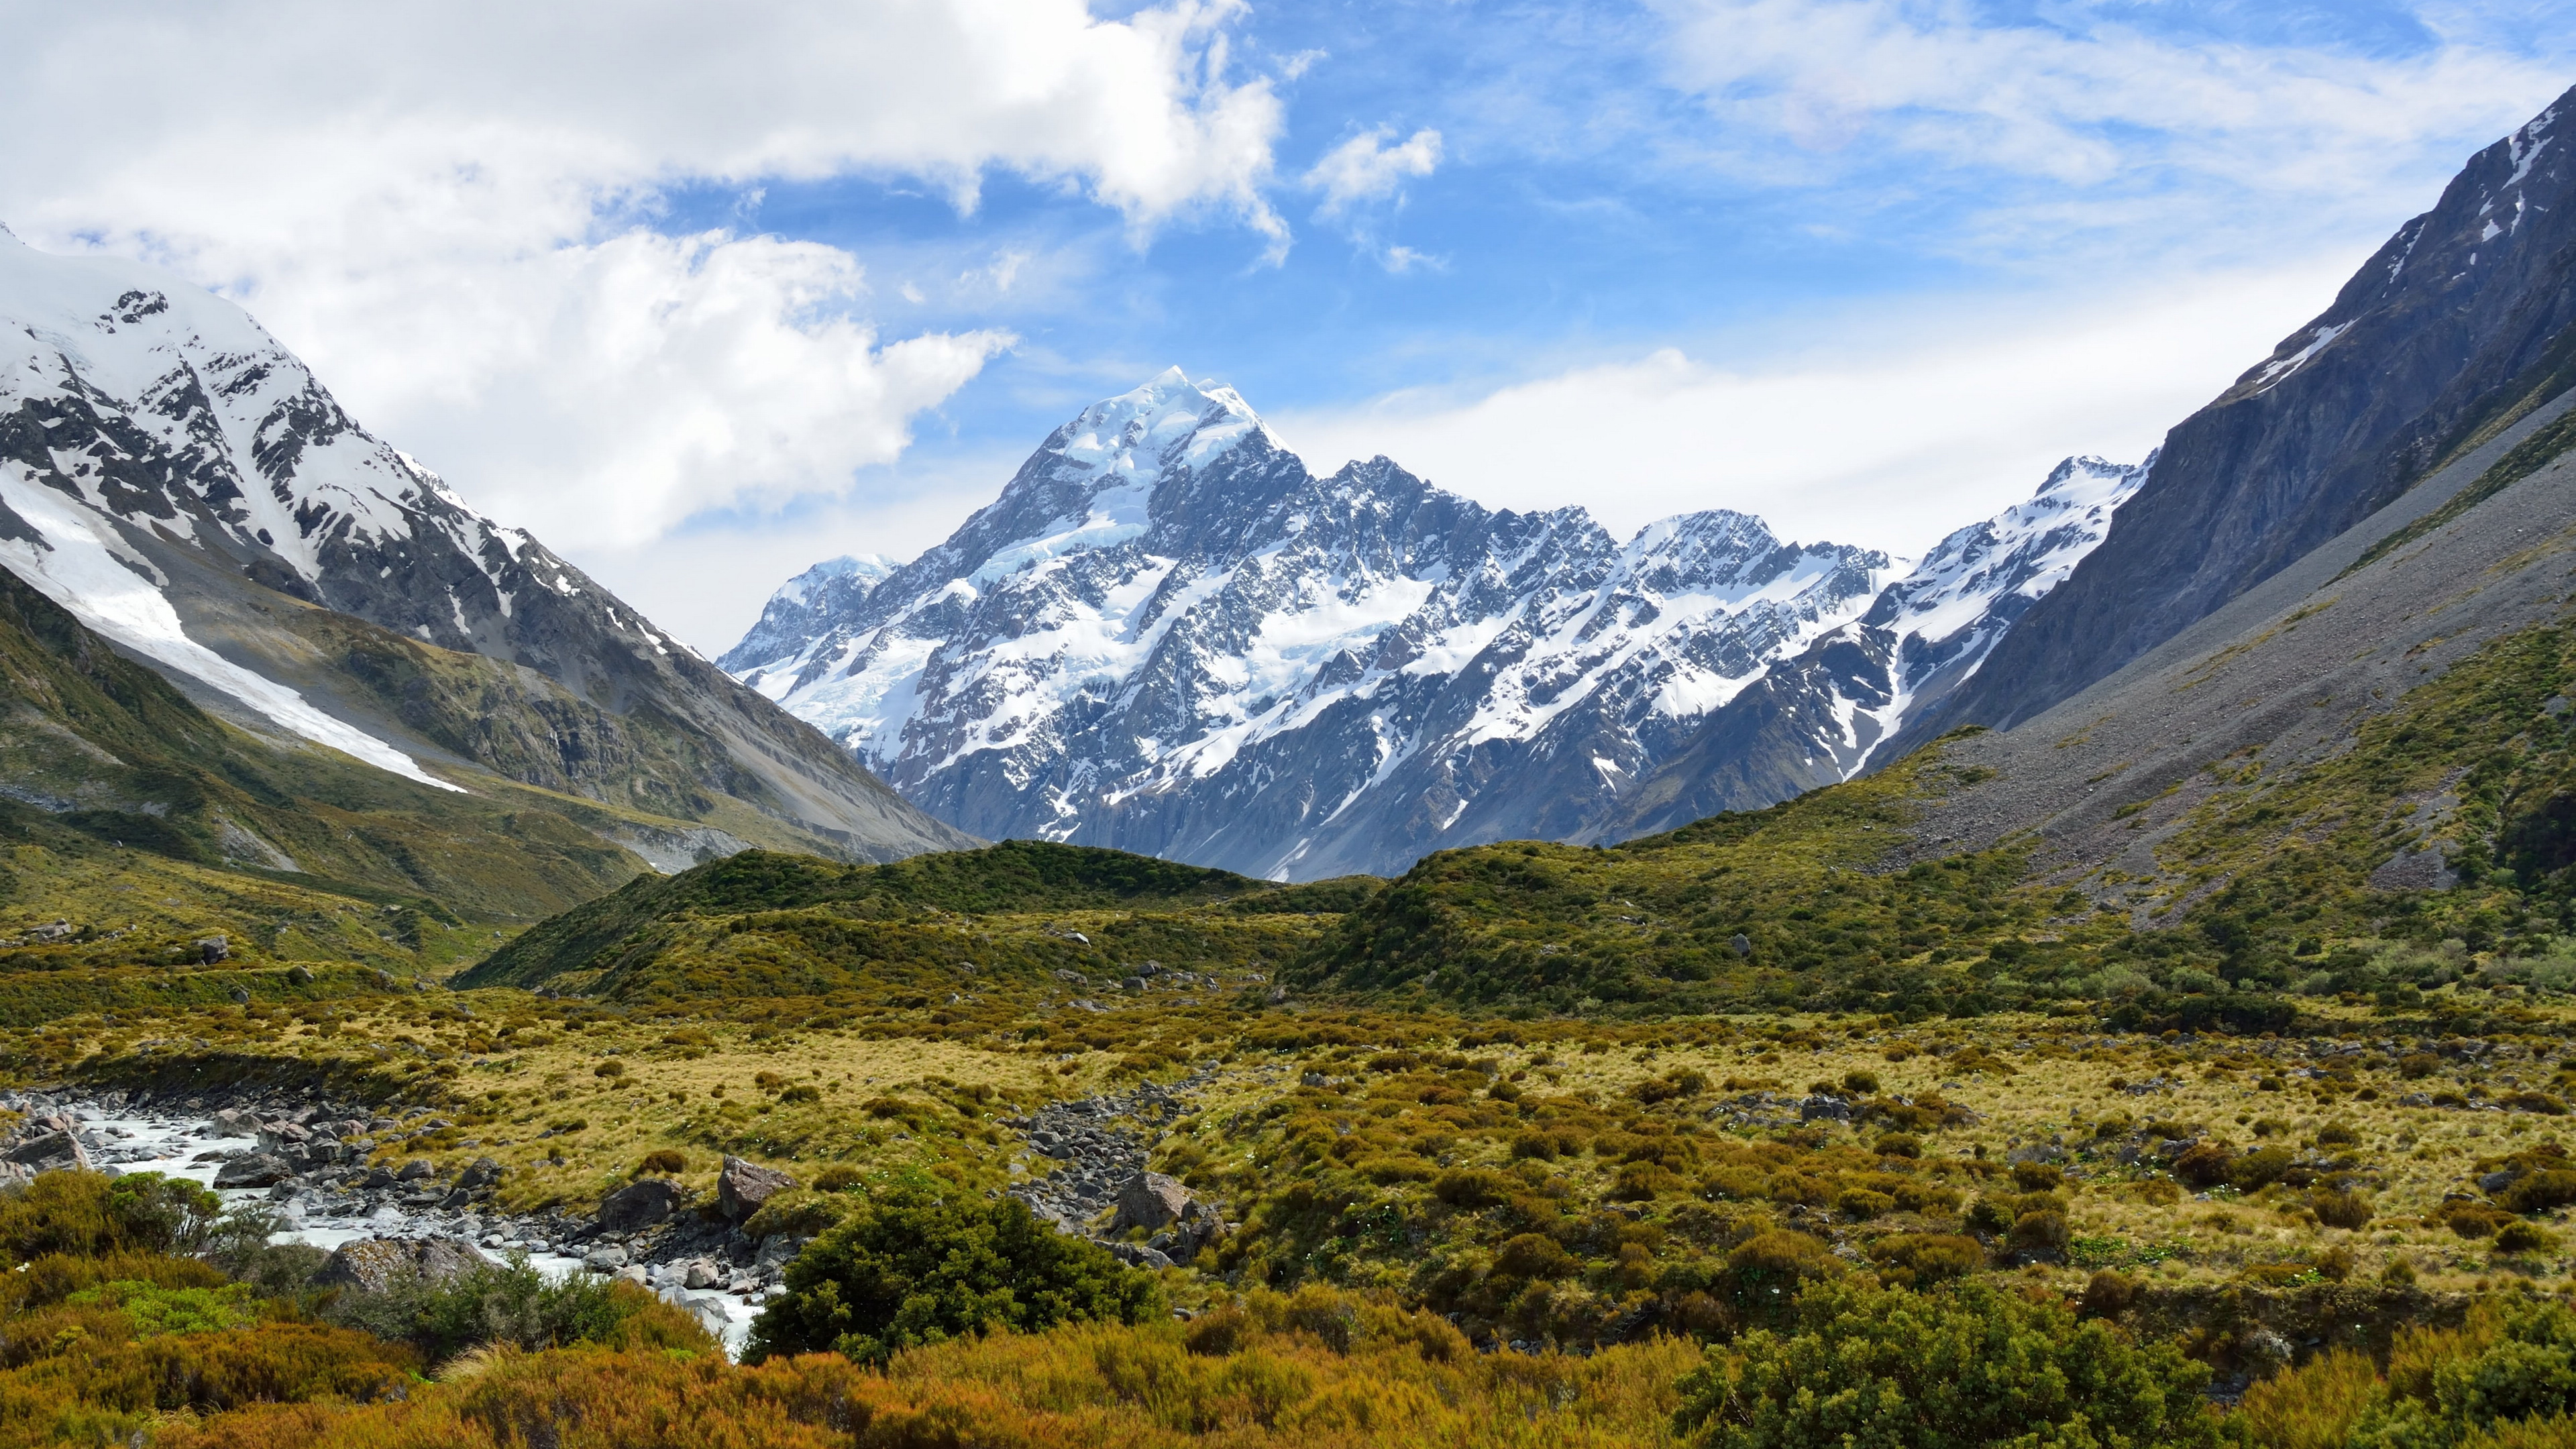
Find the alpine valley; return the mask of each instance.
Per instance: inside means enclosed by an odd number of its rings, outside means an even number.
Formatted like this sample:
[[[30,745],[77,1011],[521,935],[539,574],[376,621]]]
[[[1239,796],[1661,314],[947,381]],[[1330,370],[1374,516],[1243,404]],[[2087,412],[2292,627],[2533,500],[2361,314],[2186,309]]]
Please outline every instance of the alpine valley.
[[[919,559],[837,558],[793,579],[719,668],[372,436],[235,307],[131,262],[0,253],[0,1236],[0,1444],[173,1449],[915,1449],[1047,1445],[1164,1449],[2568,1449],[2576,1434],[2576,504],[2576,90],[2469,162],[2319,313],[2133,465],[2070,458],[2021,503],[1904,562],[1708,510],[1613,538],[1582,510],[1490,511],[1377,458],[1318,477],[1231,390],[1169,371],[1057,428],[989,505]]]

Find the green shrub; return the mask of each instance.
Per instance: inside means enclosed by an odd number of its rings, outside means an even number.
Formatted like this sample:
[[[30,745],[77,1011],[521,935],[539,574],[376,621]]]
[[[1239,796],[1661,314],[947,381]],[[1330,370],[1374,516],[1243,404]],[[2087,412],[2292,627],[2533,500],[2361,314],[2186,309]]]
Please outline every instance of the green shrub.
[[[2400,1340],[2389,1366],[2385,1399],[2361,1415],[2350,1436],[2351,1449],[2445,1449],[2480,1440],[2508,1425],[2529,1423],[2540,1429],[2576,1410],[2576,1312],[2557,1302],[2508,1303],[2476,1310],[2462,1330],[2412,1334]]]
[[[413,1346],[434,1362],[475,1347],[501,1344],[532,1351],[586,1342],[611,1345],[716,1350],[693,1318],[636,1286],[584,1275],[551,1282],[521,1258],[505,1265],[475,1269],[435,1284],[413,1276],[399,1277],[380,1292],[342,1292],[324,1311],[328,1320]]]
[[[213,1332],[248,1326],[261,1316],[247,1285],[170,1287],[147,1281],[117,1280],[69,1294],[63,1301],[75,1305],[111,1308],[126,1314],[136,1339],[174,1333]]]
[[[2509,1254],[2519,1254],[2545,1252],[2555,1249],[2557,1241],[2554,1235],[2532,1223],[2516,1220],[2506,1225],[2495,1235],[2495,1246],[2497,1251]]]
[[[2497,1199],[2504,1208],[2517,1213],[2545,1212],[2576,1202],[2576,1171],[2553,1169],[2530,1174],[2508,1187]]]
[[[1163,1313],[1160,1291],[1150,1276],[1125,1267],[1098,1245],[1055,1232],[1015,1198],[990,1201],[940,1194],[927,1187],[898,1187],[806,1248],[787,1268],[786,1292],[754,1324],[747,1357],[753,1361],[791,1353],[834,1351],[867,1363],[882,1363],[896,1351],[998,1326],[1025,1332],[1072,1320],[1140,1322]]]
[[[1833,1284],[1812,1287],[1798,1305],[1793,1328],[1781,1334],[1757,1330],[1683,1379],[1676,1426],[1697,1445],[1726,1449],[1981,1449],[1992,1444],[2215,1447],[2221,1438],[2219,1421],[2199,1397],[2210,1372],[2167,1343],[2141,1347],[2106,1322],[2078,1320],[2055,1299],[2037,1303],[1976,1282],[1924,1293]]]
[[[213,1191],[156,1173],[138,1173],[115,1178],[88,1172],[50,1172],[0,1194],[0,1249],[14,1264],[57,1252],[91,1256],[122,1251],[190,1256],[213,1246],[224,1217],[221,1203]]]
[[[1921,1289],[1977,1271],[1986,1265],[1986,1251],[1975,1239],[1952,1235],[1930,1234],[1899,1234],[1881,1238],[1869,1248],[1873,1259],[1879,1264],[1882,1281],[1891,1286]]]
[[[2266,1146],[2246,1154],[2229,1165],[2226,1171],[2227,1182],[2241,1191],[2251,1192],[2278,1180],[2286,1173],[2295,1160],[2296,1155],[2290,1148],[2279,1146]]]
[[[2310,1205],[2320,1223],[2332,1227],[2356,1230],[2366,1225],[2374,1215],[2374,1206],[2369,1196],[2355,1189],[2321,1189],[2310,1197]]]

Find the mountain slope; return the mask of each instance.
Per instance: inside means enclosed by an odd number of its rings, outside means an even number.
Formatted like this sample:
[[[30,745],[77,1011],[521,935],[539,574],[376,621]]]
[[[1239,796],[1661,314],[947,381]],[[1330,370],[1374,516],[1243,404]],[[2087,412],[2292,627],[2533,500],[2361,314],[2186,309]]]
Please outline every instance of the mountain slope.
[[[2059,464],[2032,499],[1947,536],[1906,576],[1886,586],[1859,620],[1827,632],[1797,657],[1780,663],[1709,717],[1692,740],[1620,801],[1608,819],[1571,839],[1617,839],[1670,830],[1724,810],[1757,808],[1854,775],[1882,756],[1881,748],[1914,715],[1933,708],[1976,674],[2018,620],[2062,582],[2108,532],[2116,511],[2136,492],[2155,465],[2153,457],[2135,467],[2078,457]]]
[[[1537,514],[1488,511],[1377,459],[1316,478],[1230,390],[1191,383],[1177,368],[1057,429],[1001,494],[941,546],[862,589],[863,573],[815,571],[789,587],[724,666],[834,736],[930,813],[983,836],[1031,836],[1122,848],[1282,879],[1400,869],[1430,848],[1578,829],[1762,669],[1866,608],[1890,564],[1883,555],[1837,545],[1781,543],[1757,519],[1720,510],[1664,520],[1621,544],[1578,507]]]
[[[903,802],[826,740],[731,681],[525,534],[477,516],[431,474],[355,426],[306,368],[232,305],[130,261],[39,255],[0,231],[0,564],[235,723],[272,735],[320,743],[431,787],[452,788],[486,774],[677,822],[625,841],[670,864],[761,842],[879,860],[970,841]]]
[[[2167,437],[2154,471],[2101,546],[2054,595],[2030,611],[1971,683],[1907,727],[1905,745],[1963,723],[2006,726],[2028,718],[2125,665],[2397,498],[2433,470],[2576,382],[2576,168],[2564,130],[2576,98],[2574,90],[2522,129],[2474,156],[2431,211],[2404,224],[2344,288],[2329,308]]]

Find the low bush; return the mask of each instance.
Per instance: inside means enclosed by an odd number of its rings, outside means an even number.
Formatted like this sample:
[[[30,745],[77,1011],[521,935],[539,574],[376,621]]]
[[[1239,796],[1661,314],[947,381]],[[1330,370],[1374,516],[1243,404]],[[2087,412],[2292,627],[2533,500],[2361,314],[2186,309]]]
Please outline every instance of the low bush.
[[[1924,1293],[1833,1284],[1812,1287],[1799,1305],[1793,1325],[1779,1333],[1757,1330],[1683,1380],[1676,1422],[1695,1444],[1721,1449],[1978,1449],[1991,1445],[2152,1445],[2215,1449],[2222,1437],[2220,1420],[2200,1396],[2210,1372],[2167,1343],[2140,1347],[2107,1322],[2078,1320],[2053,1297],[2038,1302],[1976,1282]]]
[[[865,1210],[809,1245],[787,1268],[786,1292],[754,1324],[747,1357],[755,1362],[783,1354],[831,1350],[866,1363],[881,1363],[900,1350],[998,1326],[1025,1333],[1075,1319],[1134,1323],[1162,1313],[1161,1293],[1150,1276],[1122,1266],[1104,1247],[1056,1232],[1014,1197],[985,1202],[920,1185],[892,1189]]]
[[[471,1270],[436,1283],[414,1276],[397,1278],[381,1292],[343,1291],[324,1310],[329,1321],[412,1346],[431,1361],[441,1361],[469,1349],[498,1345],[531,1351],[580,1343],[705,1351],[719,1349],[693,1317],[665,1303],[637,1285],[582,1275],[552,1282],[522,1259],[504,1265]]]

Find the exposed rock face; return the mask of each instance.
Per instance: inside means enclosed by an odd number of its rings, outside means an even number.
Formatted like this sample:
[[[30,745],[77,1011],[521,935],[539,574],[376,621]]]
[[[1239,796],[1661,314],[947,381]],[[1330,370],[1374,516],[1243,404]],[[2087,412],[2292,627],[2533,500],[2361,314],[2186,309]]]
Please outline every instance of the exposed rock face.
[[[2345,286],[2332,305],[2209,405],[2170,431],[2152,474],[2096,552],[2015,627],[1975,679],[1906,727],[1900,749],[1967,722],[2010,727],[2106,677],[2397,498],[2452,456],[2576,383],[2576,270],[2567,260],[2576,239],[2576,158],[2569,154],[2573,90],[2525,127],[2474,156],[2431,211],[2406,223]]]
[[[718,1208],[726,1219],[738,1223],[749,1217],[772,1196],[796,1185],[794,1178],[785,1172],[765,1167],[729,1155],[724,1158],[718,1181]]]
[[[724,665],[839,740],[930,813],[977,834],[1112,846],[1282,879],[1401,869],[1430,849],[1573,830],[1687,737],[1700,716],[1780,656],[1861,613],[1890,569],[1885,555],[1840,545],[1783,543],[1755,518],[1721,510],[1664,519],[1622,543],[1577,507],[1532,514],[1482,509],[1379,458],[1318,478],[1229,389],[1193,383],[1176,370],[1089,409],[1049,437],[1001,494],[942,545],[872,584],[859,569],[810,573],[791,584]]]
[[[45,256],[0,231],[0,565],[209,704],[264,732],[294,734],[430,783],[425,764],[458,765],[687,823],[746,804],[775,827],[775,843],[878,860],[968,841],[909,807],[824,738],[725,676],[527,535],[475,514],[440,480],[355,424],[306,368],[235,306],[148,266],[109,258]],[[258,865],[293,868],[276,848],[246,836],[226,848]],[[738,849],[743,842],[719,832],[689,849]],[[601,816],[603,839],[633,832]]]
[[[614,1232],[630,1232],[659,1223],[683,1206],[686,1196],[677,1184],[663,1178],[644,1178],[603,1197],[598,1214],[598,1222],[603,1229]]]
[[[1179,1222],[1185,1209],[1192,1205],[1193,1199],[1187,1187],[1175,1179],[1159,1173],[1143,1172],[1134,1176],[1118,1192],[1116,1212],[1109,1230],[1114,1233],[1136,1228],[1157,1232]]]
[[[436,1284],[473,1270],[494,1267],[494,1262],[469,1244],[451,1239],[360,1239],[339,1246],[312,1281],[315,1287],[350,1286],[371,1293],[382,1292],[397,1282],[413,1278]]]

